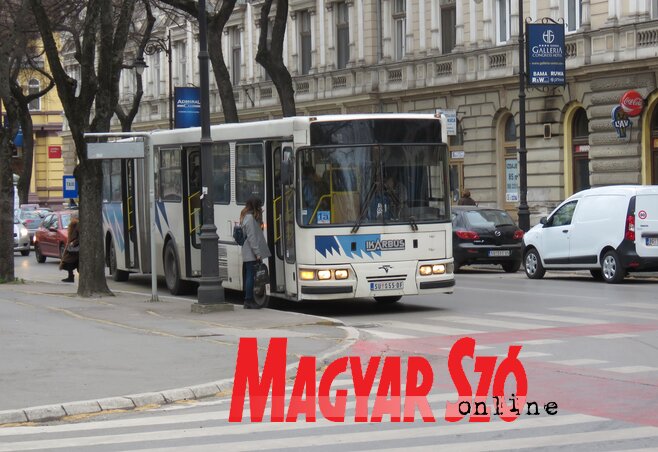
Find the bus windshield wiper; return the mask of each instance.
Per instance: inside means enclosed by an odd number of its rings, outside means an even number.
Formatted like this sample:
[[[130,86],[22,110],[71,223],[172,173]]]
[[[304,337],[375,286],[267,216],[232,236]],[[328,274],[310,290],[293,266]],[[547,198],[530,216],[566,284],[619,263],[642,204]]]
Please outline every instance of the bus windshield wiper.
[[[355,223],[351,231],[352,234],[358,232],[359,228],[365,217],[368,211],[369,205],[374,195],[377,190],[379,184],[376,180],[372,184],[364,201],[363,207],[356,222]]]
[[[411,227],[412,231],[418,231],[418,226],[415,220],[415,218],[414,216],[410,216],[408,220]]]

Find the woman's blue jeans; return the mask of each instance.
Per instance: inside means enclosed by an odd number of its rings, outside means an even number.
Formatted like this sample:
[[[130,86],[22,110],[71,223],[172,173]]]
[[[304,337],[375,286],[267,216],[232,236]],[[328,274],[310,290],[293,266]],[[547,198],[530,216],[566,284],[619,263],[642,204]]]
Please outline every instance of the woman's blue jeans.
[[[254,289],[255,269],[255,265],[258,261],[250,261],[246,262],[243,262],[243,271],[244,293],[244,298],[245,302],[250,301],[254,301]]]

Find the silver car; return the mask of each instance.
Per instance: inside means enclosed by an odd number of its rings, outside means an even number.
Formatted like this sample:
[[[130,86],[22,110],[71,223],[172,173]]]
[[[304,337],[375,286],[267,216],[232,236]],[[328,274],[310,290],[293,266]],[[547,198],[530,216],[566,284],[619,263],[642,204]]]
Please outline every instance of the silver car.
[[[22,256],[28,256],[30,252],[30,236],[28,230],[18,218],[14,216],[14,252],[20,251]]]
[[[43,220],[38,211],[36,210],[27,210],[19,209],[17,214],[18,218],[28,230],[30,238],[30,243],[33,243],[34,239],[34,235],[39,227]]]

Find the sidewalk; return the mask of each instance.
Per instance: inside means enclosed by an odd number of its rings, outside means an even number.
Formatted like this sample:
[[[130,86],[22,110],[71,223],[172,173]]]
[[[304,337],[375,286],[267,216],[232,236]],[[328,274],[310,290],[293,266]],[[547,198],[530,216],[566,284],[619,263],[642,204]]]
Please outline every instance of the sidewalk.
[[[0,288],[0,424],[43,420],[113,409],[125,409],[209,396],[231,391],[238,342],[241,337],[258,337],[261,350],[265,351],[270,337],[288,337],[288,365],[296,364],[299,355],[315,355],[319,362],[349,345],[352,331],[329,319],[301,314],[271,310],[245,310],[237,304],[234,311],[199,314],[190,312],[192,300],[161,295],[160,302],[151,304],[149,295],[114,290],[116,296],[88,299],[76,297],[77,284],[28,282],[24,284],[3,284]]]

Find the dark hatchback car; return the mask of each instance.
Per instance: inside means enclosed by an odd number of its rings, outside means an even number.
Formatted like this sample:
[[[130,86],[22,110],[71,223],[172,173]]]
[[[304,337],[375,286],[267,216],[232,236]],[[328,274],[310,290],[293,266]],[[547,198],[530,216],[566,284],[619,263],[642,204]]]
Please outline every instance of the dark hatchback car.
[[[474,264],[486,264],[501,265],[504,271],[511,273],[518,271],[522,261],[523,239],[523,232],[506,211],[498,209],[470,206],[456,206],[452,208],[453,240],[453,253],[456,271],[463,265]]]

